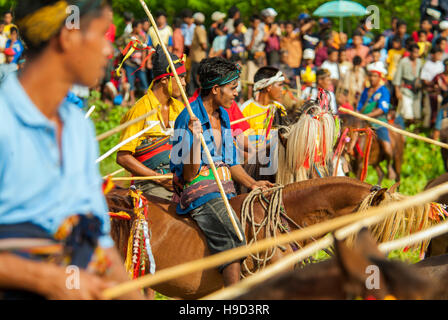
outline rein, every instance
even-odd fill
[[[265,233],[264,238],[276,238],[279,232],[290,233],[288,222],[292,224],[299,229],[303,229],[299,225],[292,220],[286,213],[283,203],[283,190],[284,186],[278,184],[274,187],[264,191],[260,188],[251,191],[245,199],[241,208],[241,221],[242,229],[246,230],[246,224],[250,223],[252,232],[252,238],[248,245],[251,245],[257,242],[257,237],[263,229]],[[246,278],[245,274],[251,275],[261,269],[265,268],[267,263],[274,257],[278,247],[283,251],[287,250],[283,246],[276,246],[271,249],[265,251],[263,258],[259,252],[250,255],[255,263],[255,269],[253,273],[247,265],[247,259],[242,264],[241,278]],[[259,223],[255,223],[254,204],[257,200],[260,203],[266,213],[263,220]],[[295,240],[290,246],[295,251],[303,247]],[[270,199],[263,195],[266,191],[272,193]]]

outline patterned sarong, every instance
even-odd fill
[[[142,163],[147,167],[153,170],[155,170],[162,166],[169,165],[170,159],[170,154],[172,147],[170,143],[170,135],[165,137],[148,137],[136,148],[134,156],[138,161]],[[168,171],[164,172],[159,172],[164,174],[169,172]]]

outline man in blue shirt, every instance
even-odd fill
[[[101,188],[102,181],[95,160],[99,154],[93,125],[90,120],[85,120],[81,109],[63,100],[74,83],[91,87],[103,76],[105,67],[112,48],[104,36],[111,22],[110,7],[101,1],[78,0],[70,2],[80,8],[81,28],[69,30],[64,22],[68,16],[67,1],[21,0],[16,9],[17,22],[28,48],[28,61],[19,78],[15,75],[9,75],[0,88],[0,240],[12,238],[44,239],[63,248],[62,256],[70,259],[68,263],[79,267],[79,288],[70,289],[67,285],[67,268],[50,262],[41,254],[18,250],[0,253],[0,288],[8,288],[3,297],[29,296],[30,292],[49,299],[101,299],[103,290],[110,286],[110,281],[119,282],[129,280],[122,261],[109,234],[110,227],[107,206]],[[100,276],[87,270],[93,260],[98,263],[102,260],[109,266],[107,274]],[[125,298],[142,298],[140,292],[133,292]],[[103,252],[103,260],[97,255],[99,251]],[[39,24],[34,23],[39,16]]]
[[[240,72],[239,66],[220,57],[203,59],[199,67],[199,79],[201,86],[201,94],[191,105],[195,117],[190,117],[188,110],[184,109],[175,122],[175,128],[173,146],[171,154],[171,171],[175,174],[174,183],[179,203],[176,210],[180,214],[189,214],[196,221],[206,237],[209,248],[212,254],[245,245],[245,240],[240,241],[237,237],[229,218],[223,201],[200,142],[200,135],[202,131],[206,143],[209,149],[226,193],[229,199],[236,195],[232,179],[250,189],[272,187],[271,183],[267,181],[256,181],[246,173],[238,161],[237,154],[231,131],[229,116],[224,108],[230,108],[233,100],[238,96],[237,89]],[[241,268],[240,262],[236,261],[220,266],[219,269],[223,275],[224,284],[228,286],[239,281],[239,276]],[[244,233],[238,220],[236,221],[243,235]]]
[[[372,64],[368,67],[370,87],[366,87],[363,92],[357,107],[357,111],[362,113],[369,117],[376,118],[381,121],[387,123],[387,115],[389,111],[390,103],[390,92],[384,84],[383,86],[384,77],[387,72],[382,66],[376,64]],[[386,127],[376,124],[371,124],[375,131],[378,139],[383,148],[387,159],[389,179],[395,179],[396,175],[392,163],[393,157],[393,153],[388,129]]]

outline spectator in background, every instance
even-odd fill
[[[430,19],[426,18],[422,20],[420,24],[420,30],[425,31],[427,34],[427,41],[432,42],[434,38],[434,34],[432,32],[432,23]],[[419,41],[419,35],[417,30],[416,30],[412,32],[412,37],[416,43],[417,42]]]
[[[431,51],[431,58],[427,60],[424,64],[422,68],[420,77],[423,83],[423,113],[424,117],[423,121],[423,125],[427,128],[434,125],[436,118],[438,107],[438,89],[435,82],[433,81],[437,75],[442,73],[445,68],[442,62],[442,57],[443,53],[441,48],[433,48]]]
[[[259,68],[267,65],[267,60],[265,51],[264,32],[264,27],[261,21],[261,17],[256,14],[251,16],[250,21],[250,27],[244,35],[245,41],[245,45],[248,52],[248,56],[246,65],[247,73],[246,80],[253,82],[254,77]],[[248,85],[248,98],[253,98],[253,85]]]
[[[158,28],[161,39],[170,52],[172,51],[173,41],[172,37],[173,35],[173,31],[171,27],[167,23],[167,19],[165,11],[161,10],[158,10],[155,15],[157,27]],[[154,48],[156,48],[159,43],[156,33],[152,25],[149,30],[148,45]]]
[[[407,25],[405,21],[399,20],[397,23],[397,29],[395,33],[394,32],[394,37],[397,37],[401,39],[401,43],[403,47],[405,47],[406,41],[409,37],[410,36],[406,33],[407,31]],[[392,48],[392,46],[391,41],[392,37],[389,37],[387,41],[386,48],[388,50]]]
[[[316,23],[313,19],[309,18],[306,18],[303,23],[303,24],[300,28],[301,35],[302,41],[302,46],[304,50],[309,49],[315,50],[320,40],[319,36],[317,33],[313,33],[313,27],[314,27]]]
[[[439,48],[441,49],[443,53],[443,58],[441,59],[444,59],[448,57],[447,51],[448,47],[448,41],[447,39],[443,37],[439,37],[435,42],[435,44],[434,48]]]
[[[6,44],[8,40],[8,38],[3,32],[5,24],[3,20],[0,20],[0,64],[2,64],[6,62],[6,57],[4,53],[5,47],[6,49]]]
[[[337,89],[336,94],[338,104],[353,110],[356,106],[364,89],[366,80],[366,74],[365,69],[361,66],[362,60],[358,55],[353,58],[353,67],[348,70],[342,78]]]
[[[334,48],[333,45],[333,38],[332,34],[326,34],[323,39],[319,44],[317,48],[316,53],[315,63],[317,67],[320,67],[325,60],[327,60],[328,56],[328,51],[330,48]]]
[[[330,73],[330,78],[332,82],[331,92],[332,91],[334,92],[338,85],[340,78],[339,57],[339,51],[334,48],[330,48],[328,51],[328,59],[324,61],[324,62],[321,66],[322,69],[327,69]]]
[[[412,44],[409,57],[405,57],[400,60],[392,82],[395,88],[396,96],[398,100],[398,114],[402,116],[406,120],[410,122],[421,119],[421,86],[419,78],[422,66],[422,62],[419,58],[419,48],[416,44]]]
[[[4,50],[4,54],[6,58],[5,63],[1,64],[0,67],[0,84],[10,73],[15,72],[19,69],[17,64],[13,62],[15,54],[14,50],[12,48],[8,48]]]
[[[364,67],[365,65],[369,63],[370,58],[368,56],[369,52],[369,48],[367,46],[363,45],[363,41],[361,33],[357,32],[355,32],[352,37],[353,41],[353,47],[349,48],[347,51],[347,57],[349,61],[353,61],[353,57],[357,56],[361,57],[362,61],[361,65]]]
[[[128,33],[128,34],[132,33],[133,28],[134,16],[132,12],[125,12],[124,15],[125,26],[124,33]]]
[[[142,30],[145,34],[146,35],[146,39],[149,39],[150,35],[149,37],[149,30],[151,26],[150,22],[148,20],[144,19],[143,21],[142,19]]]
[[[235,6],[233,6],[229,8],[228,13],[228,19],[225,24],[226,29],[228,30],[228,34],[233,34],[235,30],[234,24],[237,19],[240,19],[241,15],[239,9]]]
[[[211,17],[211,18],[213,22],[210,27],[208,35],[208,41],[211,45],[212,44],[216,36],[217,38],[218,34],[217,30],[220,25],[224,24],[224,20],[226,16],[226,14],[219,11],[214,11]]]
[[[437,25],[441,21],[448,17],[448,3],[444,0],[422,0],[420,8],[421,19],[430,19],[433,25]]]
[[[367,70],[372,69],[386,69],[385,63],[382,61],[381,60],[381,50],[377,49],[373,49],[371,53],[372,60],[370,64],[368,66]]]
[[[207,32],[204,26],[205,18],[204,14],[200,12],[196,12],[193,16],[194,22],[196,26],[194,30],[193,38],[190,50],[191,66],[190,81],[187,87],[188,92],[191,97],[196,90],[200,88],[198,77],[198,71],[200,62],[207,57]]]
[[[301,100],[317,100],[320,88],[326,91],[329,99],[329,108],[334,115],[338,114],[337,102],[334,94],[331,90],[332,84],[330,77],[330,72],[325,69],[321,68],[317,71],[316,76],[317,81],[315,87],[308,87],[303,90]]]
[[[438,36],[434,38],[433,43],[433,47],[438,46],[438,41],[441,41],[438,39],[448,39],[448,21],[443,21],[439,24],[439,28],[440,32]],[[448,53],[448,48],[445,48],[445,53]]]
[[[19,39],[18,30],[15,26],[10,29],[10,38],[6,43],[6,48],[11,48],[13,49],[15,53],[14,57],[13,62],[17,64],[24,50],[24,47],[22,43]]]
[[[426,31],[424,30],[420,30],[418,33],[418,38],[417,45],[419,46],[420,50],[420,58],[421,58],[425,59],[431,49],[431,42],[428,41],[428,35]]]
[[[386,38],[392,37],[396,34],[397,28],[397,24],[399,20],[397,17],[392,17],[391,20],[391,28],[384,31],[383,34]]]
[[[209,55],[210,58],[215,57],[225,57],[226,44],[227,40],[227,36],[225,27],[224,23],[222,23],[216,27],[215,32],[217,35],[214,39],[212,45]]]
[[[341,47],[339,50],[339,65],[340,75],[341,79],[348,71],[349,70],[353,67],[353,63],[348,60],[346,52],[347,49],[345,47]]]
[[[300,34],[297,34],[294,30],[294,23],[290,21],[286,23],[286,34],[281,40],[281,45],[280,43],[281,50],[284,54],[285,63],[292,69],[294,76],[300,76],[299,69],[301,65],[302,55],[302,44],[300,40]],[[295,84],[295,78],[294,81]]]
[[[234,22],[234,32],[227,37],[226,48],[226,58],[232,61],[232,62],[236,62],[241,63],[244,58],[244,53],[245,55],[246,49],[244,43],[244,36],[242,32],[243,27],[243,23],[241,19],[236,19]]]
[[[181,29],[182,21],[180,18],[176,17],[173,22],[173,52],[176,56],[181,57],[183,56],[184,52],[184,37],[183,37]]]
[[[139,79],[140,83],[140,88],[145,92],[148,88],[148,81],[146,73],[146,66],[142,66],[144,60],[146,56],[146,52],[140,50],[136,50],[132,56],[127,59],[124,63],[124,67],[126,74],[130,87],[130,99],[129,104],[134,106],[136,99],[136,94],[135,96],[136,86],[136,79]],[[124,33],[117,41],[117,46],[124,48],[132,41],[140,41],[142,45],[137,42],[135,44],[138,48],[143,49],[143,46],[146,46],[145,41],[141,35],[142,23],[134,20],[133,25],[133,29],[130,34]]]
[[[386,41],[386,37],[382,34],[378,34],[375,38],[375,39],[372,46],[371,45],[371,50],[376,50],[377,48],[380,52],[380,61],[382,61],[386,66],[386,63],[388,52],[385,48]]]
[[[265,50],[267,58],[267,63],[271,66],[278,67],[281,61],[280,54],[280,40],[281,32],[279,26],[275,23],[275,19],[278,13],[272,8],[268,8],[263,10],[262,10],[261,14],[264,20],[264,41],[266,45]]]
[[[3,34],[7,37],[10,38],[10,34],[11,28],[15,28],[18,29],[16,25],[14,24],[13,23],[13,14],[11,11],[7,11],[6,13],[5,11],[3,18],[5,25],[3,30]]]
[[[401,40],[399,37],[395,37],[391,39],[392,47],[388,52],[388,56],[386,62],[388,66],[387,80],[392,81],[394,78],[397,66],[405,51],[406,50],[402,47]]]
[[[189,51],[193,40],[194,32],[196,25],[194,24],[193,13],[190,9],[184,9],[182,13],[182,17],[184,22],[181,26],[182,34],[184,38],[184,42],[185,52],[188,56],[189,55]],[[187,68],[188,70],[188,65]]]
[[[308,48],[304,50],[303,54],[302,65],[299,70],[301,81],[303,85],[302,84],[302,89],[309,87],[314,85],[316,81],[316,75],[317,69],[315,65],[314,64],[315,55],[314,50]]]

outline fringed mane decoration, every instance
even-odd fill
[[[327,105],[329,100],[326,99],[322,101],[316,100],[309,100],[304,103],[298,122],[287,128],[283,127],[282,129],[287,130],[283,137],[287,138],[286,148],[281,144],[279,144],[279,165],[277,177],[277,183],[285,185],[292,183],[309,179],[315,177],[321,177],[330,176],[331,157],[335,143],[339,135],[339,127],[337,118],[329,110]]]
[[[448,213],[443,206],[437,203],[431,202],[405,209],[400,209],[377,224],[370,227],[369,230],[374,238],[379,243],[388,242],[393,240],[398,237],[403,237],[429,228],[448,217]],[[396,193],[384,192],[384,198],[378,205],[386,205],[390,203],[404,200],[406,196]],[[372,201],[380,190],[373,192],[366,197],[360,205],[358,211],[362,214],[368,210],[372,205]],[[426,240],[404,249],[406,252],[409,248],[416,249],[421,245],[420,258],[423,259],[424,253],[427,249],[430,240]],[[353,235],[346,239],[347,246],[353,246],[357,235]]]

